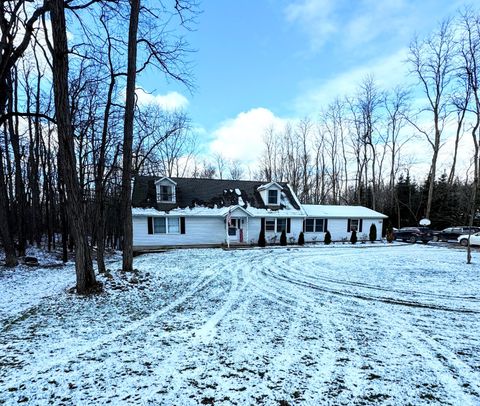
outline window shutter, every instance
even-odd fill
[[[325,219],[324,222],[324,232],[327,232],[328,230],[328,219]]]
[[[148,229],[148,234],[153,234],[153,218],[151,217],[147,217]]]
[[[363,224],[363,219],[360,219],[359,224],[359,232],[362,232]]]
[[[261,218],[261,231],[265,232],[265,218]]]
[[[186,234],[185,223],[185,217],[180,217],[180,228],[181,234]]]
[[[303,231],[305,234],[306,224],[306,219],[304,219],[303,222]]]
[[[291,219],[289,218],[287,218],[287,227],[286,225],[287,229],[286,232],[287,234],[291,232]]]
[[[349,218],[347,221],[347,232],[350,232],[351,230],[351,222]]]

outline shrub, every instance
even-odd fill
[[[325,234],[324,240],[324,244],[327,245],[331,244],[332,241],[330,232],[327,230]]]
[[[263,247],[265,247],[266,246],[265,233],[263,229],[260,232],[258,242],[258,246]]]
[[[372,243],[376,241],[377,237],[377,230],[376,225],[372,223],[370,227],[369,235],[369,239]]]
[[[305,242],[304,237],[304,233],[302,232],[300,232],[298,240],[298,245],[303,246]]]
[[[286,232],[287,231],[283,230],[280,237],[280,244],[281,246],[285,246],[287,245],[287,241]]]
[[[392,243],[394,241],[394,237],[393,230],[390,228],[387,230],[386,237],[388,243]]]
[[[356,244],[357,240],[357,235],[355,230],[353,230],[351,234],[350,241],[352,244]]]

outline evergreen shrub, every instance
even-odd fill
[[[371,243],[375,242],[377,238],[377,230],[376,225],[372,223],[370,227],[369,235],[369,239]]]
[[[327,230],[325,234],[324,243],[326,245],[328,245],[332,243],[331,235],[329,231]]]
[[[355,230],[353,230],[351,234],[350,241],[352,244],[356,244],[357,240],[357,234]]]
[[[260,232],[258,242],[258,246],[261,247],[265,247],[266,245],[265,233],[263,229]]]

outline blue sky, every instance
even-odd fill
[[[139,84],[161,100],[169,100],[171,104],[185,107],[202,137],[202,148],[205,153],[221,152],[228,158],[252,162],[257,158],[261,148],[261,135],[266,125],[283,123],[288,119],[312,116],[336,96],[343,96],[353,91],[362,78],[372,72],[380,86],[387,88],[413,80],[407,76],[407,68],[404,61],[409,43],[416,33],[421,37],[431,32],[440,21],[468,3],[463,1],[429,0],[357,0],[247,0],[241,1],[211,0],[202,2],[196,30],[187,34],[187,38],[195,52],[191,57],[196,89],[191,94],[183,87],[158,81],[158,75],[140,77]]]

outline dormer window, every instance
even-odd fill
[[[271,205],[278,205],[278,190],[268,190],[268,204]]]
[[[160,201],[173,202],[173,187],[168,185],[160,185],[159,192],[157,196],[157,201]]]
[[[257,189],[260,194],[263,201],[266,206],[280,206],[280,193],[283,189],[281,185],[276,182],[270,182],[270,183],[259,186]]]
[[[172,179],[167,178],[163,178],[156,182],[156,197],[158,203],[176,203],[176,183],[171,180]]]

